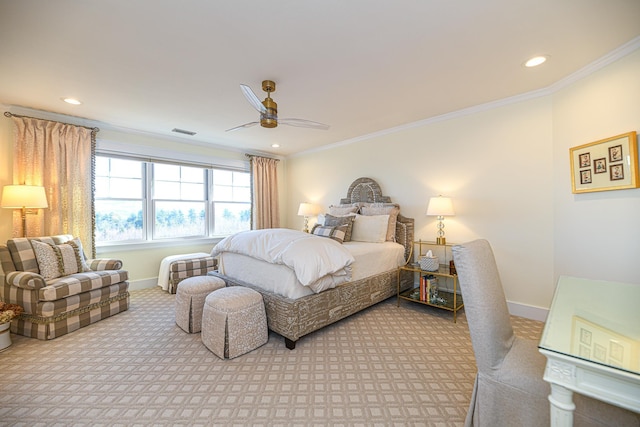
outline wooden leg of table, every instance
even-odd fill
[[[573,392],[559,385],[551,383],[551,393],[548,397],[550,404],[551,427],[569,427],[573,426],[573,412],[575,409],[575,405],[572,400]]]

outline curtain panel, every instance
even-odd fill
[[[279,227],[279,207],[278,194],[277,167],[278,159],[269,158],[254,156],[248,156],[251,161],[252,189],[252,203],[253,207],[252,218],[252,229],[258,229],[275,228]]]
[[[14,126],[14,153],[13,180],[14,184],[36,185],[45,187],[49,207],[39,211],[38,215],[27,215],[27,229],[30,236],[43,236],[61,234],[70,234],[81,239],[84,248],[92,258],[95,257],[94,229],[95,225],[94,198],[96,134],[98,130],[69,124],[27,117],[12,115]],[[13,218],[14,236],[22,236],[22,225],[19,212],[15,210]]]

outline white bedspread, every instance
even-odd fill
[[[350,280],[352,271],[350,266],[354,261],[354,256],[339,243],[331,239],[315,236],[299,231],[279,228],[275,229],[256,230],[241,232],[225,238],[214,247],[211,255],[216,256],[224,252],[229,252],[249,256],[273,264],[284,265],[293,270],[298,280],[302,285],[311,287],[316,293]]]

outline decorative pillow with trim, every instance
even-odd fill
[[[376,215],[389,215],[389,220],[386,237],[386,241],[390,241],[395,242],[395,238],[397,218],[399,214],[400,210],[398,205],[392,204],[372,204],[368,206],[362,206],[360,209],[360,214],[369,216]]]
[[[80,261],[82,268],[79,272],[84,272],[93,271],[86,262],[86,258],[80,238],[77,237],[67,242],[64,242],[69,244],[73,243],[77,246],[80,257]]]
[[[353,230],[351,238],[352,241],[356,241],[378,243],[382,243],[386,241],[387,232],[389,220],[389,215],[372,215],[368,216],[362,215],[356,215],[353,227]]]
[[[34,251],[40,272],[40,274],[45,280],[49,280],[84,271],[79,248],[73,240],[63,244],[56,245],[45,243],[35,240],[31,240],[31,244]]]
[[[317,224],[312,228],[311,234],[322,237],[327,237],[337,241],[343,244],[347,228],[347,225],[339,226],[324,226]]]
[[[329,214],[323,214],[322,217],[322,221],[320,224],[320,215],[318,219],[320,225],[329,226],[339,226],[346,225],[347,227],[344,239],[344,242],[348,242],[351,241],[352,231],[353,227],[353,223],[355,219],[355,214],[350,214],[342,216],[336,216]]]

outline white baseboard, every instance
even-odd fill
[[[129,281],[129,289],[130,291],[135,290],[139,290],[151,288],[158,286],[158,278],[156,277],[154,278],[141,279],[137,280]]]
[[[510,314],[516,316],[522,317],[543,322],[547,319],[548,309],[516,303],[511,302],[507,302]]]

